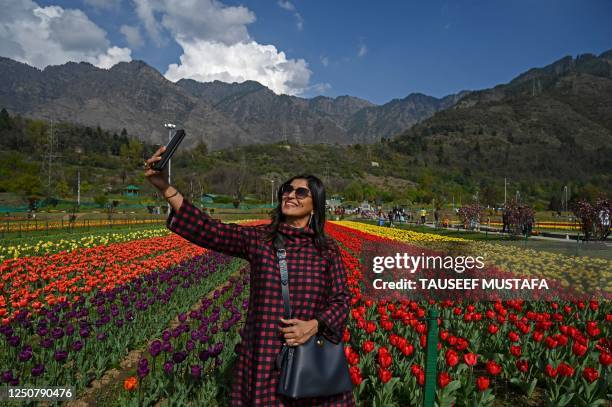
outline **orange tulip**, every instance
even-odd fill
[[[131,377],[126,378],[123,385],[124,389],[128,391],[132,391],[136,389],[138,385],[138,382],[136,377],[135,376],[131,376]]]

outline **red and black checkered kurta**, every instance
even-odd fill
[[[264,239],[268,225],[248,226],[221,222],[210,217],[185,199],[178,211],[171,210],[166,226],[175,233],[200,246],[229,255],[244,258],[251,264],[249,308],[245,325],[240,333],[242,340],[235,348],[238,357],[230,402],[234,406],[355,406],[352,391],[332,396],[293,400],[276,394],[279,372],[275,366],[275,360],[285,340],[279,330],[283,313],[283,303],[280,280],[280,272],[272,243]],[[323,255],[315,248],[313,240],[314,232],[309,228],[298,228],[282,223],[279,230],[285,238],[287,257],[292,317],[303,320],[319,319],[324,325],[323,334],[337,340],[341,338],[349,311],[349,294],[346,281],[346,272],[338,250],[332,251],[332,255]]]

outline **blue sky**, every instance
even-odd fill
[[[227,81],[258,80],[277,92],[311,97],[320,94],[328,96],[353,95],[380,104],[418,92],[438,97],[464,90],[487,88],[508,81],[529,68],[546,65],[566,55],[601,52],[612,48],[612,1],[393,1],[383,2],[361,1],[269,0],[252,1],[174,0],[73,0],[59,1],[4,0],[9,2],[8,11],[0,20],[1,54],[41,67],[71,60],[84,60],[105,68],[121,60],[142,59],[173,81],[187,76],[202,81],[217,79]],[[49,34],[32,38],[19,29],[29,25]]]

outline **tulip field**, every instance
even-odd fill
[[[160,227],[143,230],[95,234],[73,238],[67,236],[47,241],[34,239],[0,247],[0,382],[13,386],[68,386],[76,389],[76,399],[95,405],[151,406],[156,405],[226,405],[235,357],[234,349],[248,308],[249,268],[245,261],[200,248]],[[428,328],[426,317],[428,309],[437,308],[439,334],[436,401],[439,406],[609,406],[612,389],[612,305],[609,300],[537,302],[518,300],[483,302],[451,301],[375,300],[364,295],[361,255],[364,242],[397,243],[426,247],[458,239],[348,221],[328,222],[325,231],[339,243],[346,268],[351,308],[343,339],[357,403],[366,406],[422,406],[425,381],[425,350]],[[580,270],[571,283],[587,287],[598,285],[603,292],[612,293],[610,260],[569,256],[498,245],[492,242],[467,242],[502,269],[551,278],[566,277],[568,270]],[[118,371],[111,381],[100,381],[112,371]],[[138,356],[131,364],[125,361],[134,350]]]

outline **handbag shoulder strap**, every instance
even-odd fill
[[[277,259],[279,264],[283,302],[284,304],[284,319],[291,319],[291,310],[289,293],[288,278],[288,273],[286,257],[286,251],[284,246],[283,237],[278,232],[274,241],[274,246],[277,251]]]

